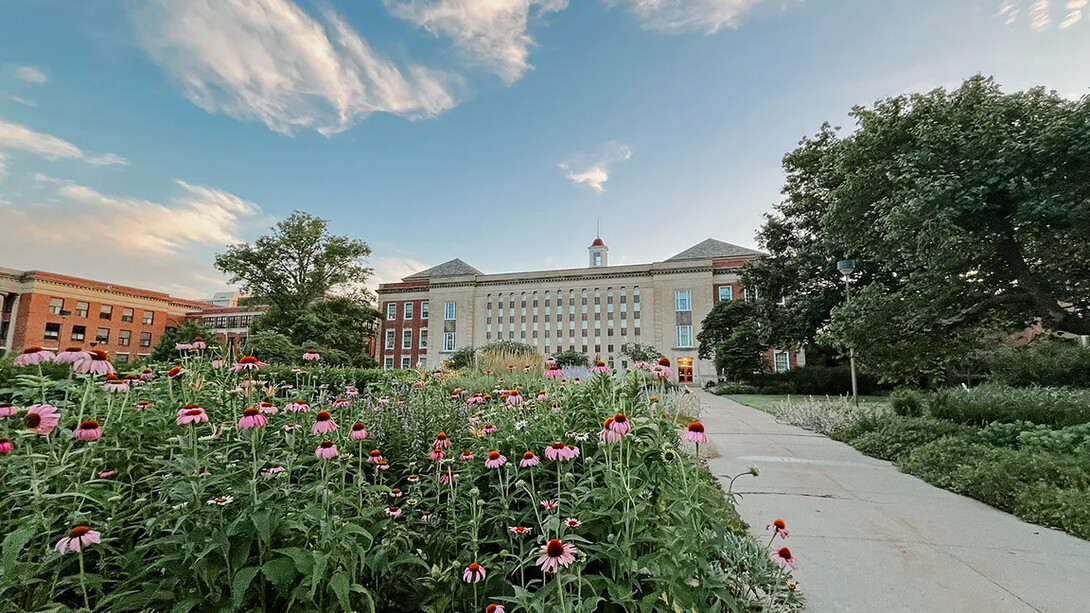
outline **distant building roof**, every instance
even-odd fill
[[[669,258],[665,261],[671,261],[695,259],[704,259],[724,257],[753,256],[763,255],[761,252],[710,238],[701,242]]]
[[[603,240],[600,237],[593,240],[591,247],[600,247],[598,246],[604,247],[606,246]]]
[[[459,258],[456,258],[420,272],[415,273],[404,278],[405,280],[412,279],[425,279],[429,278],[484,274],[479,270],[468,264]]]

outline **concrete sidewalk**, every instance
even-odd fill
[[[791,533],[786,543],[801,565],[795,576],[812,612],[890,612],[1085,613],[1090,611],[1090,542],[1032,524],[967,498],[934,487],[898,471],[891,463],[867,457],[848,446],[796,427],[777,423],[769,414],[708,393],[699,391],[704,408],[702,420],[719,457],[710,461],[710,468],[726,486],[723,476],[736,474],[755,464],[761,469],[759,478],[741,477],[735,484],[735,491],[744,495],[737,508],[756,536],[770,538],[763,528],[774,518],[783,517]]]

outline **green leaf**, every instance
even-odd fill
[[[277,550],[278,553],[281,553],[289,557],[293,560],[296,570],[305,576],[309,576],[313,573],[314,559],[313,554],[306,550],[296,547],[290,547]]]
[[[349,591],[350,583],[346,573],[339,572],[334,574],[330,581],[330,585],[340,604],[344,610],[351,610],[351,606],[349,596]]]
[[[232,602],[233,608],[237,609],[242,603],[245,598],[245,595],[251,583],[260,570],[256,567],[247,567],[237,572],[232,583]]]
[[[259,537],[262,543],[267,547],[271,541],[270,516],[270,511],[267,509],[252,514],[252,521]]]
[[[279,588],[289,584],[294,579],[296,572],[296,567],[294,561],[288,557],[279,557],[268,561],[262,566],[262,570],[266,578],[275,586]]]
[[[2,570],[4,575],[8,575],[13,571],[19,555],[23,549],[33,536],[35,531],[32,527],[25,527],[8,534],[0,545],[0,570]]]
[[[177,602],[171,610],[171,613],[187,613],[200,603],[199,599],[190,597]]]

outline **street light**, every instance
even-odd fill
[[[857,262],[854,260],[842,260],[837,262],[837,268],[841,275],[844,281],[846,290],[846,304],[850,304],[850,279],[857,267]],[[856,406],[859,406],[856,370],[854,356],[854,346],[849,348],[852,395]]]

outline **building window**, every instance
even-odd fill
[[[109,320],[112,318],[112,305],[100,305],[100,319]]]
[[[149,332],[140,332],[140,347],[151,347],[152,334]]]
[[[123,308],[121,318],[121,322],[133,322],[134,318],[134,309],[130,308]]]
[[[96,342],[100,344],[109,344],[109,339],[110,329],[108,328],[98,327],[96,334]]]
[[[417,366],[417,367],[421,369],[425,369],[427,366],[427,362],[426,357],[422,356],[418,359]]]
[[[790,370],[790,356],[788,351],[776,350],[774,353],[774,370],[777,372],[782,372]]]
[[[392,369],[394,365],[394,358],[391,356],[389,356],[384,358],[384,368],[387,369]]]
[[[751,300],[757,300],[759,297],[757,289],[755,288],[751,290],[748,288],[744,288],[743,291],[744,296],[744,301],[747,302]]]
[[[421,329],[419,336],[419,342],[418,344],[420,349],[427,349],[428,333],[428,329]]]
[[[145,325],[152,325],[154,320],[154,311],[143,311],[142,323]]]
[[[428,301],[424,301],[421,303],[420,318],[426,320],[429,316],[429,305]]]
[[[718,287],[718,301],[733,300],[733,287],[730,285],[722,285]]]
[[[691,290],[681,290],[675,292],[675,310],[679,312],[684,312],[691,311]]]
[[[407,320],[413,319],[414,311],[414,303],[410,301],[404,303],[403,308],[403,318]]]
[[[89,302],[77,302],[75,312],[76,316],[81,317],[87,317],[89,309]]]
[[[121,346],[130,346],[131,330],[120,330],[118,337],[118,344]]]
[[[456,347],[455,334],[454,332],[445,332],[443,336],[443,352],[451,352],[455,351]]]
[[[393,350],[395,347],[395,330],[390,329],[385,331],[385,349],[389,350]]]
[[[60,315],[64,308],[64,298],[51,298],[49,305],[49,314]]]
[[[411,367],[411,357],[406,355],[401,356],[400,367],[402,369],[407,369]]]
[[[60,335],[61,324],[57,323],[46,323],[45,326],[44,338],[48,340],[58,340]]]
[[[448,321],[456,319],[456,302],[445,302],[444,307],[444,319]]]
[[[404,329],[402,332],[402,349],[412,349],[413,334],[412,329]]]
[[[391,321],[396,319],[397,306],[395,302],[390,302],[386,304],[386,319]]]
[[[76,341],[81,341],[85,340],[86,330],[86,326],[77,325],[72,326],[71,340]]]
[[[114,361],[118,363],[125,363],[129,362],[129,353],[116,353],[115,356]]]

